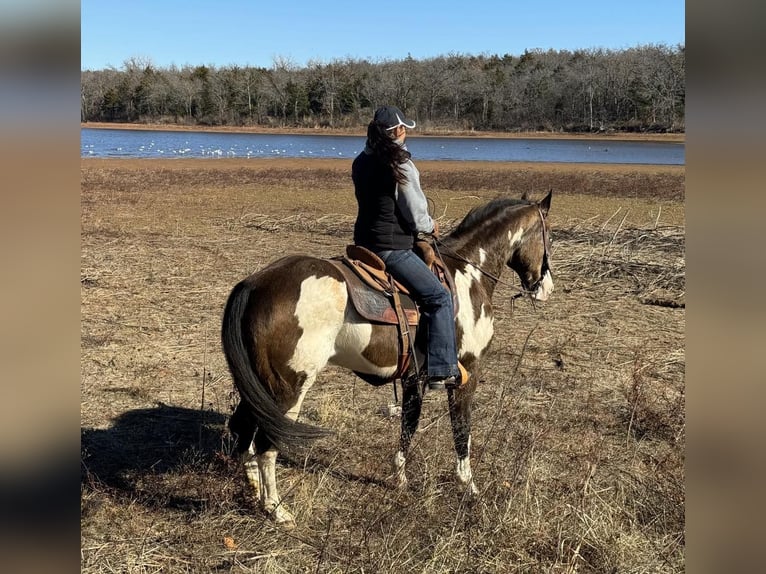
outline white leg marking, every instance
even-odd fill
[[[396,454],[394,458],[394,474],[395,484],[397,488],[404,488],[407,484],[407,480],[405,472],[406,461],[404,453],[400,450]]]
[[[478,491],[473,481],[470,459],[471,445],[471,439],[469,436],[468,445],[468,454],[466,457],[457,459],[456,472],[458,482],[465,487],[467,493],[471,495],[477,495]]]
[[[262,503],[264,510],[269,513],[277,525],[284,529],[291,529],[295,527],[295,520],[293,516],[282,503],[277,490],[276,479],[275,474],[277,451],[273,449],[270,449],[257,457],[259,467],[261,475]]]
[[[248,447],[248,451],[242,455],[242,460],[247,481],[253,489],[256,502],[261,502],[261,488],[259,467],[252,444]]]

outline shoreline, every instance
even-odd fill
[[[177,170],[211,168],[226,170],[271,168],[300,170],[323,169],[335,171],[350,171],[351,160],[347,158],[146,158],[96,158],[86,157],[81,159],[81,168],[122,168],[135,169],[151,167],[153,169]],[[420,160],[416,162],[421,171],[438,172],[456,172],[461,171],[510,172],[587,173],[599,172],[606,173],[659,173],[680,174],[685,173],[685,165],[572,163],[558,162],[465,161],[453,160]]]
[[[463,137],[495,139],[534,139],[630,141],[637,141],[673,143],[685,143],[685,133],[630,133],[626,132],[604,133],[534,132],[488,132],[461,130],[425,130],[416,128],[412,135],[416,137]],[[149,123],[145,124],[100,122],[81,122],[80,128],[164,131],[179,131],[291,135],[327,135],[365,137],[365,129],[339,128],[325,128],[246,126],[192,126],[173,124],[163,124]]]

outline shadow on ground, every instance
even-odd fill
[[[169,406],[161,403],[156,407],[129,411],[120,416],[109,429],[81,428],[81,488],[85,491],[107,488],[148,502],[156,499],[163,489],[171,499],[174,488],[168,488],[172,478],[192,474],[228,474],[231,444],[225,423],[227,416],[214,412]],[[175,501],[181,505],[194,504],[195,495],[190,495],[190,501]]]
[[[109,429],[81,428],[81,514],[86,515],[102,503],[103,494],[140,503],[148,507],[197,512],[216,506],[253,510],[252,492],[246,488],[240,465],[233,453],[233,440],[228,432],[226,416],[218,413],[170,406],[160,403],[157,407],[133,410],[122,414]],[[347,460],[338,461],[335,439],[329,438],[330,444],[320,441],[279,454],[279,464],[307,473],[328,475],[344,482],[356,482],[389,489],[389,480],[375,463],[356,465]]]

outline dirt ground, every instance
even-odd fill
[[[373,388],[341,369],[328,368],[305,401],[303,416],[335,434],[279,459],[277,475],[285,501],[297,517],[297,529],[281,533],[256,507],[235,462],[225,424],[236,400],[219,343],[221,315],[230,289],[243,277],[288,252],[335,257],[350,240],[355,208],[348,160],[82,160],[81,199],[81,570],[91,572],[684,572],[685,314],[684,167],[452,162],[417,162],[442,232],[448,232],[473,207],[500,195],[553,193],[551,213],[555,291],[547,303],[511,302],[512,289],[500,285],[495,295],[495,334],[475,399],[472,468],[480,492],[477,502],[465,502],[454,485],[454,455],[444,395],[429,393],[408,466],[410,489],[402,493],[387,486],[400,422],[381,413],[393,399],[391,387]]]

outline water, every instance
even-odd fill
[[[351,160],[364,148],[364,136],[247,134],[239,133],[105,129],[81,128],[81,157],[122,158],[265,158],[272,157],[345,158]],[[409,135],[406,143],[415,160],[506,161],[575,163],[685,165],[685,147],[683,143],[639,142],[560,139],[513,139],[457,137],[420,137]]]

